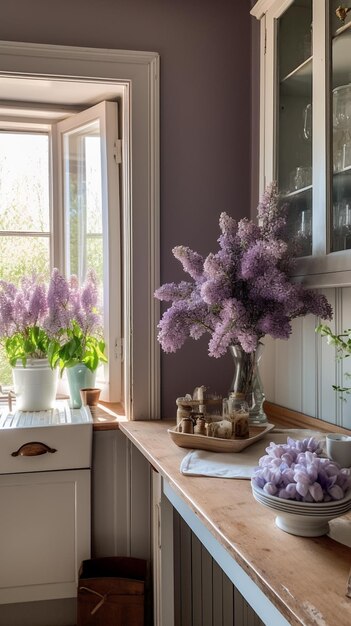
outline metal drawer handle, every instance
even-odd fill
[[[11,456],[15,457],[20,456],[38,456],[47,453],[54,453],[58,450],[51,448],[47,445],[41,442],[33,442],[29,442],[21,446],[18,450],[11,453]]]

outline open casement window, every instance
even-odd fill
[[[121,401],[121,268],[119,164],[121,160],[120,141],[118,137],[118,106],[116,102],[103,102],[53,125],[53,146],[57,146],[59,181],[57,194],[60,211],[54,209],[54,215],[61,215],[61,224],[56,223],[56,227],[64,234],[55,240],[62,246],[58,256],[62,259],[66,275],[76,274],[79,282],[83,282],[89,269],[93,269],[98,278],[100,297],[103,308],[103,327],[108,363],[100,368],[97,373],[97,385],[102,388],[101,399],[113,402]],[[53,148],[53,162],[56,155]]]

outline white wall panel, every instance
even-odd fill
[[[338,329],[338,332],[351,328],[351,288],[348,287],[341,290],[340,311],[340,325]],[[340,423],[345,427],[351,429],[351,394],[344,394],[344,400],[340,400],[340,417],[341,415]],[[340,385],[351,386],[351,378],[344,375],[351,372],[351,357],[349,357],[340,361],[339,362],[340,378],[338,382]]]
[[[337,360],[335,348],[329,345],[325,337],[322,337],[314,331],[319,322],[318,318],[310,315],[293,321],[293,332],[288,341],[265,339],[265,354],[260,368],[266,399],[282,406],[351,429],[351,395],[344,394],[344,399],[332,389],[333,384],[351,386],[351,379],[344,376],[346,372],[351,372],[351,358]],[[333,320],[328,323],[334,332],[340,333],[351,326],[351,287],[324,289],[322,293],[326,296],[334,311]]]
[[[302,319],[302,359],[301,366],[302,386],[301,411],[306,414],[312,416],[316,415],[317,407],[317,363],[317,342],[318,338],[315,331],[316,323],[316,317],[309,315]]]
[[[335,358],[335,349],[329,345],[325,338],[319,336],[317,352],[318,357],[317,368],[319,384],[318,393],[318,398],[317,417],[332,423],[337,423],[337,395],[332,391],[332,386],[335,382],[337,377],[337,370]],[[338,316],[336,293],[336,289],[327,289],[323,291],[334,310],[334,317],[329,325],[334,331],[336,327],[336,323]]]
[[[280,405],[300,411],[301,409],[302,387],[302,373],[301,369],[302,351],[302,319],[297,319],[292,322],[293,331],[291,336],[288,341],[280,340],[276,341],[275,385],[276,402]]]
[[[275,396],[275,341],[268,336],[263,339],[264,348],[259,367],[264,391],[267,401]]]

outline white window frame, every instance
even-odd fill
[[[102,388],[101,399],[112,402],[120,402],[122,397],[122,371],[120,354],[117,349],[122,343],[121,320],[121,295],[122,291],[121,278],[120,212],[120,204],[119,173],[120,161],[117,157],[116,147],[119,143],[118,128],[118,102],[103,102],[98,104],[56,123],[54,132],[58,135],[57,139],[58,159],[61,167],[64,162],[63,136],[80,128],[81,129],[95,121],[99,121],[100,138],[102,188],[103,236],[103,269],[104,281],[103,288],[104,336],[108,358],[108,362],[104,368],[105,376],[105,382],[99,384]],[[64,234],[64,272],[67,276],[70,272],[68,254],[69,246],[69,231],[67,219],[65,212],[66,201],[65,196],[65,173],[60,170],[56,175],[60,175],[59,194],[54,200],[54,214],[61,215],[61,222]]]
[[[159,305],[152,295],[159,284],[159,54],[148,52],[138,52],[10,42],[0,42],[0,76],[62,81],[91,82],[103,85],[114,83],[120,85],[123,93],[122,130],[122,168],[123,244],[123,328],[124,344],[120,355],[123,365],[124,406],[128,419],[160,419],[160,352],[157,340],[157,324],[159,317]]]

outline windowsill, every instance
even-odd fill
[[[115,403],[99,402],[97,406],[89,406],[93,419],[93,431],[100,431],[119,429],[119,422],[127,422],[128,420],[125,414],[124,407],[119,403]]]

